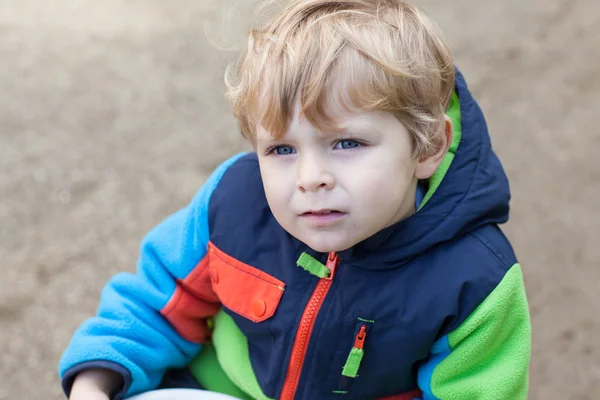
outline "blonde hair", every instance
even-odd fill
[[[234,115],[238,121],[243,135],[254,143],[258,121],[275,139],[283,136],[291,121],[295,99],[299,99],[301,112],[313,126],[322,131],[337,130],[336,120],[329,113],[325,103],[333,96],[348,110],[391,112],[405,125],[412,138],[414,157],[437,150],[439,136],[443,134],[444,114],[454,87],[454,65],[447,46],[434,23],[416,8],[404,2],[395,0],[294,0],[264,27],[251,30],[246,48],[235,69],[228,68],[225,78]]]

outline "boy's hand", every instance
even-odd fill
[[[91,369],[89,370],[83,371],[76,376],[69,398],[69,400],[110,400],[109,394],[123,384],[122,376],[113,371],[105,369]]]

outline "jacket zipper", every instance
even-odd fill
[[[287,372],[282,391],[281,400],[292,400],[296,393],[308,346],[316,318],[319,312],[321,306],[330,288],[335,272],[339,260],[335,251],[328,254],[327,267],[331,272],[328,278],[323,278],[319,280],[308,302],[301,319],[293,346]]]
[[[356,336],[353,348],[352,348],[345,364],[342,371],[342,376],[349,378],[356,378],[358,375],[358,371],[364,355],[364,344],[366,337],[366,325],[363,324],[360,329]]]
[[[354,349],[355,348],[360,349],[364,349],[364,342],[366,338],[366,325],[363,324],[360,329],[355,339]]]

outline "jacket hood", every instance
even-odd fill
[[[460,113],[452,117],[455,128],[455,142],[444,162],[430,181],[430,189],[425,198],[425,202],[416,214],[387,228],[349,249],[339,253],[340,257],[348,264],[371,269],[397,268],[434,246],[465,234],[487,224],[499,224],[508,221],[510,193],[508,180],[499,160],[493,151],[485,119],[479,106],[473,98],[461,73],[456,70],[455,96],[460,106]]]

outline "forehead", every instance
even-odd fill
[[[349,98],[347,88],[337,85],[324,97],[324,101],[317,107],[313,105],[302,105],[300,95],[296,96],[290,106],[290,113],[286,130],[284,136],[291,132],[304,132],[309,128],[320,136],[338,135],[342,133],[359,133],[373,130],[388,121],[390,117],[396,119],[388,112],[363,110],[353,104]],[[321,123],[326,126],[321,129],[310,122],[304,111],[311,108],[321,110],[319,118]],[[271,140],[275,137],[264,127],[259,119],[256,125],[256,134],[257,140]]]

